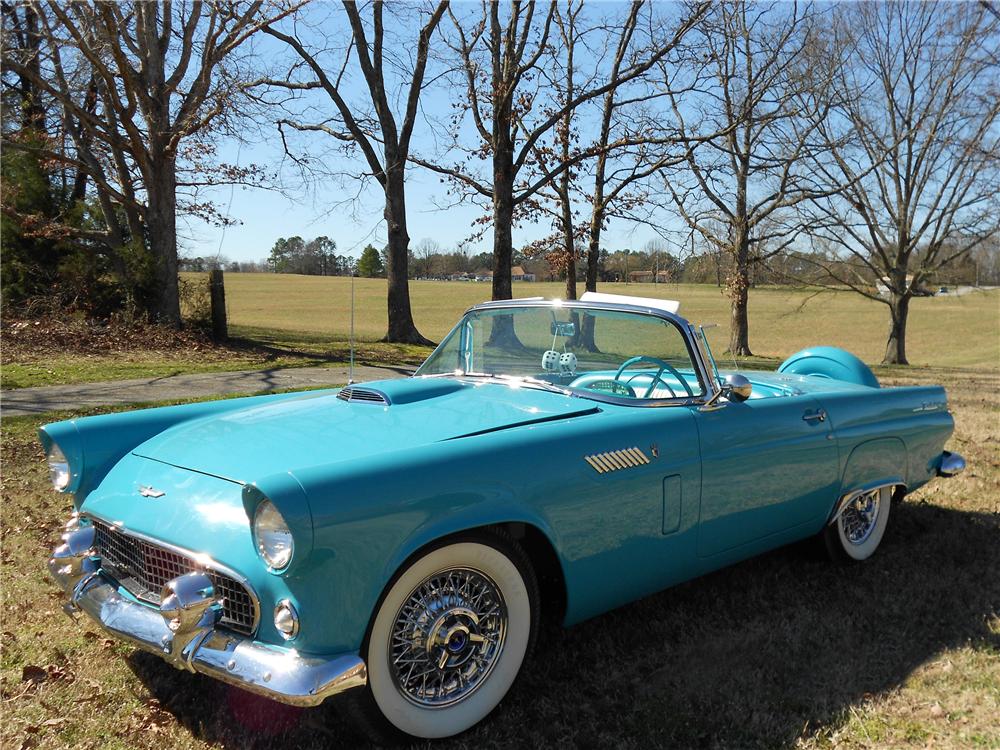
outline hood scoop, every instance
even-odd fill
[[[376,387],[364,384],[346,386],[338,393],[337,398],[350,403],[376,404],[383,406],[411,404],[450,395],[472,387],[451,379],[437,378],[406,378],[396,380],[380,381]]]
[[[337,395],[337,398],[344,401],[377,404],[386,406],[392,404],[387,395],[377,390],[351,386],[343,388]]]

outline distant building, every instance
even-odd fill
[[[537,276],[533,273],[528,273],[522,266],[518,265],[513,267],[511,270],[511,277],[512,281],[517,281],[534,282]]]
[[[876,291],[879,296],[886,297],[890,296],[890,281],[888,277],[882,277],[876,281],[875,285]],[[913,294],[920,296],[927,296],[933,294],[933,290],[923,285],[919,285],[913,288]],[[907,274],[905,277],[905,283],[908,288],[913,286],[913,274]]]
[[[629,280],[633,283],[654,283],[654,272],[651,270],[634,271],[629,273]],[[668,283],[672,281],[671,274],[669,270],[660,270],[655,275],[655,283]]]

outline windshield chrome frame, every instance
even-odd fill
[[[599,402],[639,408],[653,408],[669,406],[702,405],[714,399],[721,390],[721,386],[711,373],[694,326],[681,316],[659,309],[638,305],[591,301],[567,300],[549,300],[540,298],[517,300],[501,300],[485,302],[469,307],[464,313],[458,325],[463,325],[466,316],[471,312],[510,309],[541,308],[596,310],[631,313],[659,318],[676,326],[683,337],[703,391],[702,395],[651,399],[635,399],[583,389],[568,389],[572,395]],[[457,370],[454,374],[442,373],[431,375],[414,375],[414,377],[434,377],[451,376],[459,379],[466,375]],[[441,342],[447,341],[454,329]]]

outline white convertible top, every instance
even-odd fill
[[[677,314],[681,302],[674,300],[670,300],[593,292],[587,291],[579,299],[583,301],[624,304],[647,307],[666,311],[670,313]]]

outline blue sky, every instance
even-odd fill
[[[337,205],[348,190],[355,192],[358,183],[343,184],[333,181],[304,185],[284,158],[276,126],[262,120],[256,123],[258,131],[245,136],[243,143],[226,139],[219,144],[220,160],[243,165],[253,162],[280,170],[283,192],[222,186],[206,193],[239,224],[222,229],[191,219],[181,222],[180,251],[183,256],[213,256],[220,254],[232,260],[250,261],[266,258],[276,238],[298,235],[308,238],[325,234],[337,242],[339,253],[358,255],[369,241],[380,247],[385,241],[381,190],[373,181],[352,206]],[[482,208],[468,204],[444,206],[450,202],[438,176],[413,167],[407,181],[407,209],[411,248],[427,237],[436,241],[447,251],[463,245],[472,254],[492,249],[491,230],[475,243],[464,243],[471,235],[474,220],[482,215]],[[614,221],[604,233],[605,245],[610,248],[640,247],[655,236],[652,229]],[[343,30],[343,19],[338,17],[340,3],[323,3],[313,6],[307,19],[335,40],[350,40]],[[425,91],[420,106],[429,118],[448,110],[452,96],[464,96],[464,91],[454,92],[441,83]],[[283,69],[279,61],[285,53],[284,45],[266,36],[255,43],[254,54],[277,72]],[[430,153],[435,149],[434,123],[421,116],[414,134],[412,152]],[[516,228],[514,236],[515,247],[548,233],[548,225]],[[333,140],[324,134],[311,134],[299,144],[306,144],[315,159]],[[364,99],[368,95],[363,83],[354,78],[343,87],[350,99]],[[332,112],[333,103],[318,95],[309,101],[325,113]],[[360,154],[353,161],[342,157],[341,164],[363,169]],[[600,12],[613,12],[620,4],[602,3]],[[303,33],[306,40],[315,41],[315,29]]]

